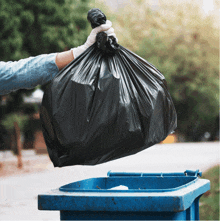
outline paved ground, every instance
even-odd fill
[[[96,166],[78,166],[59,168],[53,168],[52,164],[48,165],[47,170],[41,172],[0,178],[0,220],[40,220],[44,221],[55,220],[59,220],[59,211],[39,211],[37,208],[37,197],[39,193],[44,193],[68,183],[87,178],[101,176],[105,176],[109,170],[116,171],[139,172],[182,172],[187,169],[204,171],[213,166],[220,163],[219,159],[219,142],[210,142],[208,143],[186,143],[170,144],[156,145],[135,155],[124,158]]]

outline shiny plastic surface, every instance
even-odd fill
[[[165,78],[154,66],[142,58],[117,43],[114,53],[107,53],[94,44],[62,70],[50,84],[45,91],[41,109],[41,116],[43,132],[49,155],[55,167],[60,167],[72,165],[93,165],[102,163],[119,158],[134,154],[162,141],[176,128],[177,122],[177,118],[175,108],[168,90]]]
[[[149,176],[147,177],[120,177],[92,178],[81,181],[76,182],[65,185],[59,188],[60,191],[71,192],[113,192],[111,191],[120,192],[162,192],[175,191],[184,187],[188,186],[197,181],[198,177],[185,177],[187,176],[177,177],[173,176],[163,177]]]
[[[38,195],[38,206],[39,210],[60,210],[60,214],[61,220],[199,220],[199,199],[206,191],[210,190],[210,181],[205,179],[201,179],[196,176],[197,172],[192,170],[192,176],[185,172],[183,173],[138,173],[110,172],[107,177],[92,178],[68,184],[44,194]]]

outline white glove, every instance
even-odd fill
[[[108,37],[111,36],[115,37],[117,42],[118,42],[118,38],[117,40],[116,35],[114,32],[114,29],[110,26],[112,26],[112,22],[108,20],[107,19],[106,24],[101,25],[93,29],[88,37],[86,42],[82,45],[78,47],[74,48],[71,49],[74,57],[75,58],[77,57],[82,53],[88,48],[96,42],[96,37],[97,33],[102,32],[104,31],[107,35]]]

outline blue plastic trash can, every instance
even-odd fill
[[[198,171],[190,171],[188,170],[183,173],[117,173],[109,172],[107,177],[92,178],[68,184],[44,194],[38,195],[38,206],[39,210],[60,210],[60,220],[199,220],[199,199],[204,193],[210,189],[210,180],[197,178],[202,174]]]

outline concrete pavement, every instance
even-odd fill
[[[59,211],[39,211],[37,208],[37,198],[38,194],[43,193],[69,183],[79,180],[95,177],[106,176],[109,170],[121,172],[182,172],[187,169],[194,170],[198,169],[203,172],[215,165],[220,163],[219,159],[219,142],[209,142],[205,143],[184,143],[156,145],[135,155],[123,158],[96,166],[76,166],[60,168],[49,168],[49,170],[43,172],[10,177],[0,179],[0,220],[40,220],[44,221],[55,220],[59,220]]]

